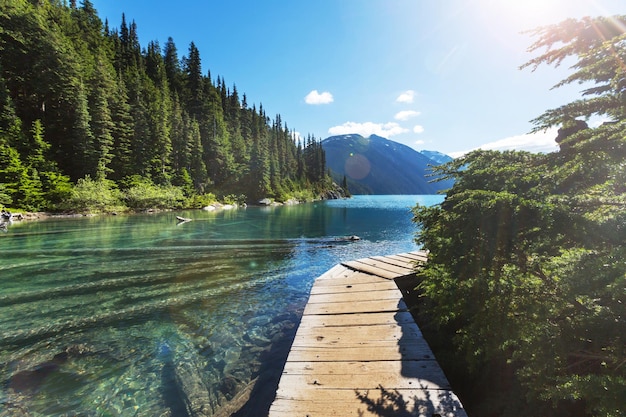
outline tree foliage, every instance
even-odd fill
[[[103,178],[93,179],[89,176],[84,177],[86,178],[79,179],[75,187],[73,188],[71,196],[67,202],[68,206],[73,208],[82,212],[95,213],[109,212],[124,207],[122,200],[123,196],[114,182]]]
[[[119,29],[104,26],[90,0],[77,2],[4,0],[0,12],[0,132],[0,180],[14,204],[34,209],[53,209],[66,189],[69,179],[74,183],[88,176],[94,181],[109,180],[119,182],[136,174],[155,186],[178,186],[189,196],[212,191],[221,195],[244,194],[249,198],[276,197],[327,182],[325,168],[311,165],[305,152],[298,153],[297,144],[280,115],[271,120],[260,105],[249,108],[245,94],[242,101],[236,86],[228,88],[223,77],[215,79],[203,71],[200,52],[192,41],[186,56],[179,58],[173,39],[169,38],[163,50],[157,42],[149,42],[145,48],[141,48],[137,23],[122,15]],[[307,152],[317,154],[321,148],[316,140],[306,143]],[[61,189],[50,190],[45,187],[55,184]],[[296,169],[307,164],[309,171]]]
[[[416,241],[430,250],[429,263],[421,274],[420,288],[424,297],[424,307],[441,333],[452,338],[457,365],[469,368],[473,376],[491,382],[492,396],[476,407],[479,415],[568,415],[619,416],[626,408],[626,185],[626,115],[624,111],[626,40],[626,17],[569,20],[533,32],[538,38],[530,50],[547,49],[524,66],[557,65],[567,58],[575,58],[573,73],[556,87],[576,81],[586,83],[583,98],[548,111],[535,120],[537,130],[559,125],[560,152],[542,155],[519,152],[474,151],[436,170],[455,181],[441,206],[414,208],[415,220],[420,227]],[[595,114],[610,119],[598,127],[590,128],[584,121]]]

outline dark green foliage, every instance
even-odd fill
[[[536,120],[538,128],[560,125],[560,151],[542,156],[519,152],[476,151],[437,169],[440,174],[456,180],[441,206],[414,208],[415,220],[421,227],[416,240],[430,250],[429,263],[421,274],[420,288],[424,300],[422,313],[436,327],[442,356],[454,364],[453,375],[464,367],[470,370],[470,378],[486,384],[490,393],[470,392],[467,405],[478,415],[521,416],[541,415],[620,416],[626,408],[626,263],[626,185],[626,118],[623,109],[623,65],[617,65],[615,59],[626,56],[624,28],[626,17],[572,20],[536,31],[540,38],[532,49],[547,46],[550,50],[527,65],[556,64],[571,54],[578,59],[574,74],[561,84],[579,80],[594,80],[597,87],[585,90],[585,98],[549,111]],[[574,117],[588,117],[594,114],[610,116],[612,121],[591,129]]]
[[[14,148],[9,146],[0,146],[0,181],[4,186],[4,191],[8,194],[10,199],[13,200],[20,197],[21,188],[26,176],[26,169],[21,162],[18,151]]]
[[[347,196],[350,197],[351,195],[349,190],[348,183],[346,175],[343,175],[342,181],[341,182],[341,186],[343,190],[345,190]]]
[[[122,199],[123,197],[116,184],[109,180],[105,179],[98,179],[94,180],[87,176],[85,178],[79,179],[75,187],[73,188],[71,196],[67,202],[68,208],[82,212],[99,213],[118,210],[123,207]]]
[[[8,193],[6,191],[6,187],[4,184],[0,183],[0,207],[4,207],[9,205],[12,203],[12,199]]]
[[[132,163],[132,153],[131,153],[135,122],[132,116],[130,103],[125,83],[119,78],[114,87],[113,94],[109,97],[110,101],[109,105],[111,113],[111,118],[113,122],[113,126],[111,133],[113,140],[112,159],[109,167],[112,171],[109,175],[112,180],[118,180],[123,178],[132,174],[134,167]]]
[[[157,42],[149,42],[143,50],[140,44],[137,24],[122,15],[119,30],[102,23],[90,1],[74,2],[6,0],[0,11],[0,140],[0,179],[14,204],[33,209],[53,208],[68,196],[69,178],[75,182],[88,176],[94,180],[81,183],[82,188],[93,189],[107,184],[105,180],[119,181],[137,174],[156,187],[178,186],[189,197],[212,190],[220,195],[247,195],[249,199],[284,196],[306,188],[313,189],[326,182],[324,157],[313,141],[300,152],[279,114],[272,122],[261,108],[249,107],[244,94],[242,103],[236,86],[227,89],[223,76],[214,81],[202,72],[200,52],[192,42],[186,56],[179,61],[176,45],[170,37],[162,51]],[[81,207],[95,207],[91,202]],[[309,172],[297,168],[308,166]]]
[[[139,210],[153,208],[179,208],[183,206],[185,199],[182,189],[171,185],[163,186],[156,185],[142,177],[137,176],[130,179],[128,188],[124,193],[124,199],[128,207],[135,210]]]

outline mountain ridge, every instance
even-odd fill
[[[347,134],[328,137],[322,141],[322,146],[326,154],[326,165],[332,172],[335,180],[341,180],[345,175],[349,190],[353,194],[436,194],[450,187],[452,183],[448,181],[433,182],[431,167],[453,159],[445,154],[434,151],[428,151],[424,154],[405,145],[376,135],[371,135],[367,138],[357,134]]]

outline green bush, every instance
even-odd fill
[[[194,195],[187,199],[186,206],[190,208],[201,208],[209,205],[218,201],[216,197],[213,193],[205,193],[198,195]]]
[[[61,208],[72,196],[73,186],[68,177],[59,173],[51,172],[45,172],[40,175],[42,184],[44,190],[48,190],[44,193],[47,209],[55,210]]]
[[[181,188],[169,185],[162,186],[156,185],[145,179],[140,182],[134,182],[134,185],[124,192],[124,200],[129,208],[136,210],[141,210],[153,208],[164,209],[177,208],[181,208],[185,199],[184,194]]]
[[[93,180],[89,175],[84,178],[78,180],[71,193],[71,196],[64,208],[82,212],[100,213],[110,211],[122,211],[126,209],[122,201],[122,195],[113,181],[103,179]]]
[[[9,194],[6,193],[6,187],[4,184],[0,184],[0,207],[4,207],[7,206],[12,203],[12,199]]]
[[[242,194],[238,195],[232,194],[231,194],[224,196],[222,199],[223,203],[232,205],[234,204],[239,205],[243,205],[246,201],[246,196]]]
[[[316,199],[316,195],[315,194],[312,190],[308,189],[302,189],[300,190],[296,190],[290,193],[289,194],[287,199],[293,199],[297,200],[301,202],[310,202],[315,200]]]

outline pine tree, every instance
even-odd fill
[[[87,173],[94,178],[106,178],[111,172],[110,164],[113,157],[112,149],[114,144],[114,139],[112,134],[115,127],[113,121],[110,109],[110,95],[114,90],[114,81],[110,78],[110,74],[106,69],[106,62],[100,57],[92,82],[90,106],[91,123],[90,124],[94,139],[90,152],[86,157],[87,164],[90,166]]]
[[[185,120],[186,128],[186,134],[191,145],[191,156],[189,172],[193,181],[194,187],[198,193],[205,193],[209,179],[207,174],[207,170],[204,162],[203,153],[198,122],[192,118],[188,118]]]
[[[198,50],[194,43],[191,42],[188,53],[188,57],[183,58],[185,79],[185,87],[186,95],[188,99],[187,104],[187,108],[190,115],[198,121],[202,120],[203,116],[204,102],[204,85],[202,75],[200,55]]]
[[[0,184],[3,184],[4,190],[11,200],[11,201],[18,202],[20,195],[22,179],[25,174],[25,168],[20,160],[19,153],[15,148],[8,146],[0,146]]]
[[[191,146],[188,140],[188,136],[186,133],[185,119],[188,119],[188,115],[185,114],[180,105],[177,95],[175,93],[172,105],[171,118],[170,118],[172,149],[172,164],[173,176],[172,183],[175,185],[184,185],[183,177],[188,176],[191,163]]]
[[[224,119],[224,113],[218,93],[214,86],[213,86],[205,80],[204,90],[205,104],[205,116],[199,120],[202,141],[202,145],[204,150],[205,163],[210,179],[218,186],[223,185],[233,173],[234,162],[227,125]]]
[[[15,146],[22,141],[20,138],[22,134],[21,129],[22,123],[16,113],[12,98],[2,75],[2,68],[0,65],[0,146]]]
[[[151,154],[151,175],[156,184],[168,184],[170,180],[171,168],[172,141],[171,134],[171,120],[172,106],[171,97],[163,60],[158,43],[152,41],[148,47],[146,58],[146,72],[152,83],[146,83],[145,90],[149,92],[148,102],[149,106],[150,124],[152,128],[152,138],[150,146]]]
[[[134,133],[134,121],[131,112],[131,107],[124,81],[119,77],[116,82],[114,87],[113,94],[109,97],[110,101],[111,118],[113,122],[113,126],[111,133],[113,140],[112,158],[110,166],[111,170],[110,178],[114,180],[120,180],[131,175],[133,170],[132,155],[132,144]]]
[[[65,154],[62,159],[64,163],[65,169],[73,180],[76,180],[97,172],[97,153],[95,139],[90,127],[91,119],[88,106],[88,101],[84,87],[79,88],[74,110],[74,121],[69,139],[69,143],[66,144]]]
[[[169,86],[173,94],[180,96],[183,92],[183,87],[182,72],[179,61],[177,49],[173,40],[170,36],[164,46],[164,60],[165,70]]]
[[[252,121],[252,134],[253,140],[249,174],[249,180],[245,182],[250,186],[246,190],[248,195],[253,199],[263,198],[271,195],[273,191],[271,185],[271,176],[268,143],[268,133],[266,117],[261,104],[258,113],[253,112]]]

